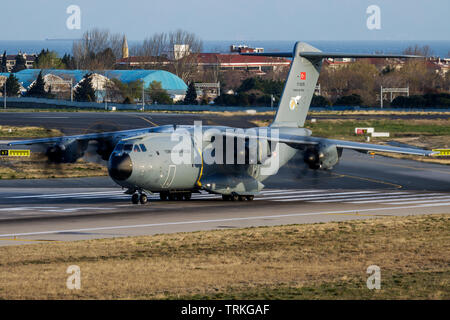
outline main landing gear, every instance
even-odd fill
[[[141,203],[142,204],[146,204],[148,202],[148,198],[146,194],[142,193],[138,194],[139,193],[134,193],[131,198],[132,203],[135,204]]]
[[[190,192],[160,192],[160,199],[163,201],[169,200],[170,201],[180,201],[184,200],[187,201],[191,199],[192,193]]]
[[[222,197],[223,200],[226,201],[246,201],[244,200],[250,201],[254,200],[254,195],[239,195],[232,193],[234,194],[227,195],[223,194]]]

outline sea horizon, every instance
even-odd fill
[[[417,45],[421,47],[426,45],[430,47],[433,56],[444,58],[450,57],[450,40],[303,40],[323,51],[336,52],[371,53],[390,53],[397,54],[401,53],[407,48]],[[0,55],[5,51],[9,54],[16,54],[20,51],[29,54],[38,53],[43,49],[48,49],[56,52],[61,56],[72,53],[72,43],[78,39],[47,39],[43,40],[0,40]],[[265,52],[276,52],[291,51],[296,40],[203,40],[203,48],[202,52],[211,52],[224,53],[229,52],[230,45],[247,45],[253,47],[263,47]],[[143,40],[128,40],[130,48],[139,44]]]

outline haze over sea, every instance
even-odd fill
[[[371,41],[339,41],[335,40],[331,41],[325,40],[315,41],[304,40],[322,51],[337,52],[370,53],[402,53],[407,47],[416,45],[421,46],[428,45],[431,49],[433,55],[443,58],[450,57],[450,40],[444,40],[440,41],[418,40],[399,41],[393,40]],[[43,49],[48,49],[56,52],[61,56],[67,53],[71,54],[73,40],[59,39],[53,40],[36,40],[12,41],[0,40],[0,55],[5,49],[8,54],[15,54],[19,51],[25,52],[29,54],[34,53],[38,53]],[[203,52],[219,52],[224,53],[229,52],[229,46],[233,44],[244,44],[253,47],[260,47],[264,48],[265,52],[285,52],[293,50],[294,41],[281,41],[277,40],[269,41],[229,41],[223,40],[217,41],[207,40],[203,42]],[[140,43],[140,41],[132,40],[128,40],[130,48]]]

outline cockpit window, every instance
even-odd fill
[[[142,151],[143,152],[147,152],[147,150],[144,144],[141,144],[139,145]]]
[[[123,150],[123,151],[128,152],[132,151],[133,145],[131,144],[125,144]]]
[[[134,152],[141,152],[140,147],[139,149],[139,145],[135,144],[137,145],[134,145]]]
[[[124,145],[123,143],[118,143],[115,148],[114,151],[116,152],[120,152],[118,153],[122,152]]]

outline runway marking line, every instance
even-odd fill
[[[34,242],[62,242],[59,240],[42,240],[28,239],[8,238],[4,239],[0,238],[0,241],[11,241]]]
[[[133,117],[139,118],[151,124],[152,126],[157,127],[159,126],[157,124],[153,122],[148,119],[141,116],[135,116]]]
[[[372,160],[372,162],[376,162],[378,164],[386,166],[392,166],[405,168],[409,169],[420,170],[424,170],[428,171],[437,172],[448,174],[450,174],[450,172],[446,171],[444,171],[432,168],[428,168],[409,166],[397,164],[387,164],[382,161],[377,161]],[[355,159],[355,161],[359,161],[361,162],[363,160]],[[435,164],[435,163],[422,162],[422,163]],[[392,159],[396,159],[397,158],[393,158],[387,157],[388,158]],[[380,156],[382,157],[386,157],[387,156]]]
[[[346,177],[356,179],[363,180],[367,181],[372,182],[394,186],[395,188],[399,189],[403,188],[403,186],[398,184],[392,183],[374,179],[361,177],[357,176],[350,175],[338,173],[335,173],[331,172],[331,175],[338,175],[342,177]]]
[[[29,236],[47,234],[51,234],[77,232],[77,233],[84,232],[88,232],[106,230],[116,230],[125,229],[144,228],[164,226],[183,225],[195,224],[218,223],[237,221],[244,221],[270,219],[285,218],[304,216],[327,215],[357,214],[362,215],[358,212],[371,212],[391,210],[408,209],[429,207],[444,206],[450,205],[450,201],[446,203],[430,204],[424,204],[413,206],[373,208],[354,210],[328,211],[322,212],[300,213],[279,215],[259,216],[235,218],[229,218],[205,220],[181,221],[160,223],[133,225],[127,225],[103,227],[87,228],[45,231],[10,234],[0,234],[0,237],[6,237]]]

